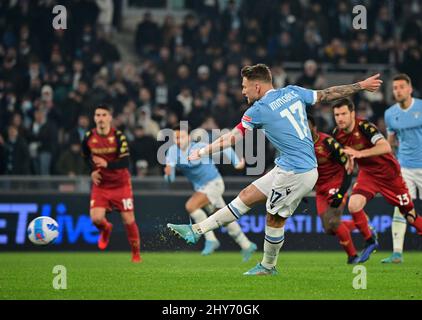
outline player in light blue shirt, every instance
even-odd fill
[[[183,175],[190,181],[194,190],[197,191],[213,180],[222,178],[214,162],[211,157],[207,158],[202,158],[197,160],[189,161],[188,156],[192,151],[206,146],[206,144],[202,142],[192,142],[191,140],[184,151],[176,144],[172,145],[167,152],[166,160],[166,164],[171,167],[171,174],[165,177],[168,182],[173,182],[175,175],[175,169],[180,170]],[[243,164],[238,157],[232,148],[223,150],[224,155],[230,159],[234,167],[239,167],[239,169],[243,169]]]
[[[396,154],[401,167],[401,171],[410,193],[413,199],[417,199],[417,190],[419,190],[419,198],[422,199],[422,100],[412,97],[412,88],[411,79],[405,74],[397,74],[393,79],[393,93],[396,103],[385,111],[385,122],[388,136],[388,140],[392,146],[398,145]],[[403,262],[403,247],[407,223],[405,219],[396,207],[395,207],[392,224],[393,254],[389,257],[381,261],[384,263],[399,263]]]
[[[205,147],[206,143],[191,141],[187,128],[178,126],[173,129],[175,145],[174,143],[167,152],[166,159],[165,177],[166,181],[171,182],[175,180],[175,170],[178,169],[191,183],[195,192],[187,201],[185,207],[194,221],[199,223],[207,218],[207,213],[212,214],[215,210],[227,206],[222,196],[225,189],[224,182],[211,156],[202,158],[195,160],[188,160],[188,155],[195,150]],[[238,223],[235,221],[227,225],[228,234],[239,244],[244,261],[248,261],[253,253],[258,247],[248,239],[241,229]],[[212,231],[205,235],[205,246],[202,252],[203,255],[208,255],[214,252],[221,245]],[[228,148],[223,150],[224,155],[229,159],[235,168],[239,170],[243,169],[245,164],[244,159],[240,160],[232,148]]]
[[[311,170],[317,167],[317,163],[311,133],[308,125],[306,113],[306,107],[314,104],[317,98],[316,91],[306,89],[296,86],[289,86],[279,89],[270,89],[262,98],[257,101],[247,110],[242,118],[242,124],[244,128],[251,130],[254,128],[265,130],[266,136],[280,154],[275,160],[275,164],[286,171],[291,171],[295,173],[303,173]]]
[[[305,107],[320,102],[329,102],[353,94],[362,90],[376,91],[382,83],[378,74],[356,84],[332,87],[324,90],[316,91],[294,86],[290,86],[280,89],[273,89],[271,72],[267,66],[262,64],[252,66],[247,66],[242,69],[242,92],[251,107],[245,112],[241,122],[233,130],[211,144],[199,150],[194,150],[188,159],[197,159],[232,145],[245,136],[245,129],[261,128],[279,153],[274,168],[241,191],[238,196],[229,204],[199,224],[189,225],[181,225],[167,224],[170,229],[190,243],[196,243],[201,235],[220,226],[234,221],[251,209],[255,204],[266,201],[267,215],[265,230],[264,253],[262,261],[244,275],[274,275],[278,273],[275,267],[277,262],[279,252],[284,242],[284,227],[286,219],[291,216],[303,197],[314,188],[317,178],[317,164],[311,134],[308,126]]]

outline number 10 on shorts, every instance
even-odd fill
[[[130,198],[126,198],[128,199],[122,199],[122,202],[124,210],[128,211],[132,211],[133,209],[133,200]]]

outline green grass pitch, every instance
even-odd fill
[[[129,252],[67,253],[0,253],[0,299],[123,299],[160,300],[179,299],[183,300],[202,299],[210,300],[267,299],[283,300],[288,299],[404,299],[409,300],[422,299],[422,252],[405,252],[405,263],[398,265],[382,265],[379,260],[386,256],[388,252],[380,252],[373,254],[370,260],[364,264],[367,271],[367,289],[355,290],[352,285],[354,276],[353,266],[345,264],[345,255],[341,252],[281,252],[279,259],[279,275],[270,277],[248,277],[241,274],[258,263],[263,253],[256,253],[248,263],[242,263],[240,254],[236,252],[221,252],[205,257],[196,252],[185,252],[159,253],[147,252],[143,254],[144,263],[138,264],[131,264]],[[64,265],[67,270],[67,290],[57,290],[53,289],[53,278],[57,275],[52,273],[54,265]]]

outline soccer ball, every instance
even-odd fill
[[[53,219],[49,217],[45,216],[41,216],[31,221],[28,227],[27,232],[29,240],[33,243],[37,245],[46,245],[53,242],[59,235],[58,226],[57,222]]]

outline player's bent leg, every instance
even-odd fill
[[[98,246],[100,250],[105,250],[109,243],[109,241],[113,225],[107,221],[106,217],[106,208],[98,207],[94,207],[96,208],[91,208],[90,213],[91,220],[95,226],[99,229],[100,233],[100,235],[98,241]]]
[[[227,231],[234,241],[241,247],[242,261],[244,262],[249,261],[252,255],[257,249],[256,244],[250,241],[244,233],[241,228],[237,221],[234,221],[226,225]],[[219,196],[215,198],[215,194],[211,199],[210,195],[207,195],[212,203],[202,208],[208,215],[212,215],[217,210],[227,205],[221,195],[217,195]],[[210,233],[211,232],[206,232],[205,236]]]
[[[236,220],[242,215],[250,210],[250,206],[266,200],[266,195],[254,186],[249,184],[230,204],[222,208],[202,222],[191,226],[189,225],[180,225],[168,224],[167,227],[177,235],[184,239],[187,243],[192,244],[196,243],[203,234],[207,232],[218,228]]]
[[[256,203],[263,202],[267,199],[265,194],[264,194],[252,184],[251,184],[240,192],[238,196],[226,206],[220,209],[204,221],[196,225],[192,226],[196,233],[202,234],[228,224],[239,219],[243,215],[250,210],[251,206],[255,205]]]
[[[266,192],[268,196],[266,204],[267,216],[265,232],[264,247],[264,253],[262,261],[253,269],[245,273],[247,275],[268,274],[277,274],[275,267],[277,262],[279,252],[284,242],[284,227],[286,219],[292,215],[300,203],[303,197],[313,189],[318,178],[318,174],[317,169],[313,169],[304,173],[294,173],[285,171],[279,167],[275,167],[271,172],[275,172],[271,177],[269,192]],[[268,186],[261,184],[257,184],[266,190]]]
[[[277,214],[273,215],[274,214],[267,213],[267,218],[265,230],[264,253],[262,261],[250,270],[244,273],[244,275],[274,275],[279,274],[275,267],[278,257],[279,252],[284,242],[284,227],[286,219],[282,217]]]
[[[418,234],[421,235],[422,235],[422,218],[416,213],[415,209],[408,211],[404,208],[400,208],[401,212],[405,218],[407,222],[411,225],[416,228]]]
[[[140,255],[140,239],[139,230],[135,220],[135,216],[133,211],[125,211],[121,213],[123,223],[125,227],[129,244],[131,248],[132,256],[132,262],[137,263],[142,262],[142,259]]]
[[[369,227],[367,215],[363,209],[367,203],[367,199],[364,195],[360,194],[354,194],[349,198],[348,209],[351,214],[357,228],[363,236],[365,240],[371,239],[372,235]]]
[[[356,226],[365,239],[365,244],[364,248],[361,253],[358,262],[361,263],[365,262],[369,259],[371,254],[376,251],[379,245],[377,240],[370,228],[368,218],[364,210],[363,209],[367,202],[367,197],[362,194],[356,193],[350,197],[348,207]]]
[[[211,216],[216,210],[216,208],[220,209],[226,206],[226,204],[222,196],[225,190],[224,181],[221,179],[216,179],[205,186],[198,191],[205,193],[210,203],[206,207],[202,208]],[[240,227],[236,220],[226,225],[227,231],[228,233],[233,239],[241,248],[241,253],[244,261],[248,261],[254,252],[257,248],[255,244],[249,241],[249,240],[243,232]],[[213,232],[209,231],[210,232],[205,233],[205,237]]]
[[[206,194],[201,192],[195,192],[188,200],[185,205],[186,210],[189,212],[190,216],[196,224],[197,224],[207,219],[207,213],[201,208],[207,207],[210,203],[210,202]],[[211,231],[204,234],[205,238],[205,244],[204,248],[201,253],[203,255],[208,255],[212,254],[215,250],[219,248],[220,244],[216,237],[214,232]]]
[[[90,218],[94,225],[101,228],[103,225],[103,223],[107,221],[105,217],[106,215],[106,208],[99,207],[95,207],[90,209]]]
[[[198,209],[205,207],[210,204],[210,202],[206,194],[201,192],[194,192],[193,194],[188,200],[185,205],[185,208],[187,212],[192,215],[192,213],[196,211]],[[205,216],[206,218],[206,215],[204,211]]]
[[[348,256],[347,261],[348,264],[356,264],[359,259],[356,249],[353,242],[349,228],[342,222],[341,217],[343,208],[338,208],[328,207],[328,209],[320,216],[323,224],[324,229],[327,234],[336,235],[339,240],[340,245],[342,246]]]
[[[241,249],[242,261],[247,262],[251,258],[253,253],[257,250],[257,245],[249,240],[248,238],[242,230],[238,222],[234,221],[226,225],[227,231],[231,238],[239,245]],[[222,196],[223,195],[207,195],[213,203],[212,207],[221,208],[227,205],[226,204]],[[206,236],[209,232],[205,234]]]

